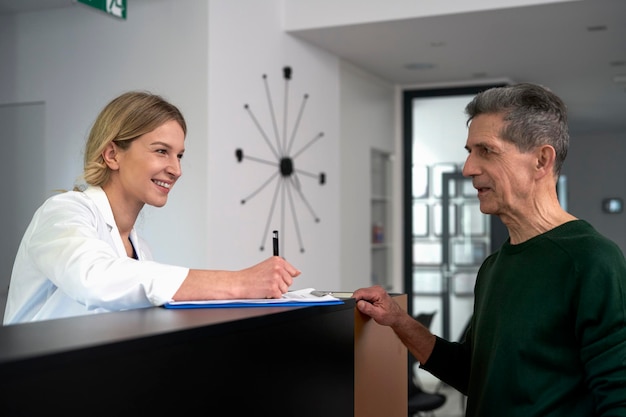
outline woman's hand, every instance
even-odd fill
[[[251,267],[238,271],[205,270],[191,269],[183,282],[172,298],[176,301],[184,301],[222,299],[278,298],[288,291],[294,280],[301,272],[283,258],[278,256],[273,256]]]

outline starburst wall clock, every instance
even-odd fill
[[[305,251],[303,240],[300,229],[297,208],[304,206],[311,217],[316,223],[320,220],[304,193],[301,178],[312,178],[320,185],[324,185],[326,181],[326,176],[325,172],[315,173],[301,169],[297,163],[297,159],[312,145],[325,135],[322,131],[310,137],[302,137],[298,130],[301,121],[309,98],[309,94],[304,94],[300,102],[297,114],[293,121],[289,121],[289,86],[292,76],[292,67],[283,67],[284,89],[282,124],[282,129],[279,129],[279,123],[277,119],[272,95],[269,88],[267,75],[263,74],[262,78],[270,117],[269,128],[260,123],[250,105],[245,104],[244,108],[258,131],[260,138],[264,140],[274,157],[273,160],[248,155],[242,148],[237,148],[235,152],[237,162],[247,161],[274,166],[276,170],[271,174],[253,191],[240,201],[244,204],[265,190],[273,193],[260,243],[260,250],[264,251],[269,231],[277,210],[280,210],[280,229],[285,237],[286,231],[286,217],[290,216],[301,254]],[[284,257],[285,251],[281,246],[280,252]],[[283,246],[286,239],[282,239],[279,245]],[[297,205],[297,200],[303,204]]]

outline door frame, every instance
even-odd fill
[[[411,315],[415,315],[413,304],[414,299],[413,282],[413,220],[412,216],[413,198],[412,170],[413,166],[413,100],[418,98],[465,95],[475,94],[493,87],[506,86],[504,83],[456,87],[427,89],[412,89],[403,91],[402,102],[403,156],[403,181],[402,188],[403,210],[403,242],[402,246],[403,258],[403,279],[404,291],[407,295],[407,312]]]

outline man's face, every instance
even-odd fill
[[[537,159],[533,152],[521,153],[515,144],[504,140],[499,136],[504,124],[501,114],[483,114],[474,118],[470,123],[467,141],[465,146],[469,153],[463,169],[463,175],[472,178],[473,185],[478,191],[481,212],[494,215],[516,217],[523,214],[532,205],[535,185],[534,176]]]

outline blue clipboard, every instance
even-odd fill
[[[188,303],[181,302],[173,303],[166,303],[162,306],[167,309],[176,309],[219,308],[239,308],[262,307],[296,307],[313,306],[336,305],[345,303],[341,300],[333,300],[314,302],[272,302],[270,299],[268,302],[258,303],[236,302],[228,303],[230,302],[222,303],[196,303],[198,302]]]

